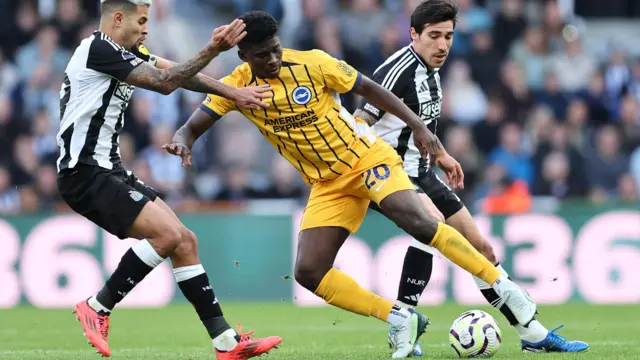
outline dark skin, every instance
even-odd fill
[[[295,268],[295,277],[299,284],[314,292],[321,280],[333,265],[337,253],[349,234],[346,229],[335,227],[319,227],[300,231],[297,258]],[[415,144],[425,157],[427,152],[437,158],[443,150],[441,142],[426,127],[420,118],[392,93],[364,76],[354,91],[382,109],[397,116],[413,129]],[[385,215],[409,234],[425,244],[430,244],[437,231],[437,221],[428,214],[417,193],[411,189],[394,193],[386,197],[380,205]],[[282,61],[282,50],[278,37],[273,37],[259,44],[241,48],[239,52],[240,58],[249,64],[253,73],[259,78],[274,78],[278,75]],[[197,108],[185,125],[178,130],[174,136],[172,144],[164,144],[163,149],[170,153],[181,157],[184,165],[191,165],[191,148],[196,140],[218,120]]]

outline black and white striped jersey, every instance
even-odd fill
[[[98,166],[108,169],[112,169],[120,164],[119,136],[124,124],[124,114],[135,88],[126,83],[125,79],[131,71],[145,61],[154,59],[149,55],[126,50],[102,32],[96,31],[93,35],[83,40],[74,53],[67,66],[60,94],[60,128],[56,138],[60,153],[57,163],[58,171],[74,167],[79,163]]]
[[[438,120],[441,114],[442,98],[442,90],[438,69],[429,69],[413,48],[411,44],[398,51],[386,60],[375,72],[371,79],[392,92],[399,98],[412,110],[421,117],[431,131],[436,134]],[[395,148],[404,161],[404,170],[414,178],[427,172],[428,160],[422,160],[419,151],[415,146],[411,129],[399,118],[382,110],[370,103],[364,101],[359,107],[378,120],[373,127],[375,133],[385,141]]]

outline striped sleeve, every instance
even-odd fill
[[[396,57],[393,61],[389,61],[378,68],[371,78],[374,81],[391,92],[399,98],[403,99],[412,86],[411,82],[414,78],[413,74],[416,68],[417,60],[410,51],[406,51]],[[359,108],[363,110],[378,120],[382,118],[385,112],[381,109],[367,101],[367,99],[363,99],[360,104]]]

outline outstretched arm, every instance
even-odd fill
[[[188,90],[201,93],[217,95],[233,101],[241,108],[257,110],[269,107],[269,104],[262,101],[263,98],[272,97],[267,93],[273,89],[268,85],[262,85],[255,87],[237,88],[227,85],[220,81],[200,73],[186,80],[181,87]],[[177,63],[156,56],[156,67],[160,69],[164,69],[172,67]]]
[[[191,166],[191,149],[196,140],[217,121],[220,117],[214,117],[199,108],[197,108],[185,124],[180,128],[175,133],[171,144],[165,144],[161,147],[163,149],[171,154],[182,157],[182,166]]]
[[[188,80],[200,72],[215,57],[220,53],[233,47],[247,35],[244,31],[245,25],[241,20],[236,19],[231,24],[216,28],[213,32],[213,37],[209,44],[188,61],[165,69],[158,69],[144,62],[131,71],[126,78],[127,83],[167,95],[171,93],[178,88],[183,86]]]
[[[445,153],[444,147],[438,138],[430,131],[426,127],[423,121],[408,107],[396,96],[391,92],[365,76],[362,76],[359,86],[355,89],[355,92],[367,99],[371,103],[377,107],[385,111],[395,115],[407,124],[414,131],[414,139],[418,148],[424,157],[428,153],[434,158],[438,158],[441,154]]]
[[[448,154],[440,140],[435,135],[437,143],[437,146],[441,149],[438,157],[431,157],[431,165],[436,164],[446,173],[449,184],[455,189],[464,189],[464,174],[460,165],[455,159]],[[371,126],[379,120],[372,115],[361,109],[357,109],[353,116],[366,122]]]

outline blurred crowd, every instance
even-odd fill
[[[585,198],[594,201],[640,201],[640,60],[620,43],[612,42],[595,49],[586,45],[584,23],[562,9],[556,1],[526,0],[457,0],[460,10],[454,43],[449,60],[441,72],[445,98],[438,136],[465,171],[465,189],[460,195],[470,205],[511,195],[560,199]],[[56,184],[57,133],[59,120],[59,92],[66,64],[78,43],[98,28],[99,0],[0,0],[0,214],[52,209],[59,200]],[[180,160],[163,153],[160,148],[184,122],[204,97],[181,89],[167,97],[138,88],[126,113],[124,132],[120,138],[122,160],[139,178],[157,188],[171,205],[185,209],[213,201],[240,201],[254,199],[294,199],[303,205],[307,190],[294,169],[274,152],[252,125],[235,112],[226,116],[195,145],[193,168],[182,168]],[[409,42],[409,15],[419,0],[154,0],[148,48],[159,55],[180,60],[192,54],[186,52],[191,41],[202,47],[217,19],[222,23],[250,9],[266,9],[280,20],[284,45],[303,50],[318,48],[347,61],[368,76],[390,55]],[[213,62],[206,72],[219,78],[239,63],[232,51]],[[353,112],[360,99],[344,98],[346,106]],[[165,36],[154,36],[154,30],[164,31]]]

